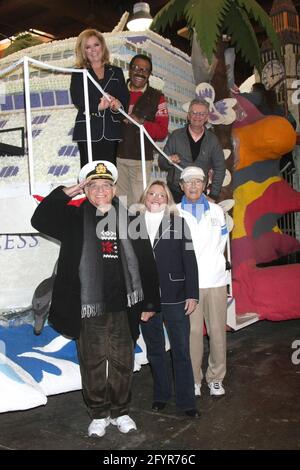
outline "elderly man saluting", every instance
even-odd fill
[[[88,429],[88,436],[102,437],[109,423],[117,426],[120,432],[126,433],[136,429],[136,424],[128,415],[133,368],[134,344],[138,336],[138,327],[141,314],[144,322],[160,309],[159,285],[156,268],[151,246],[148,240],[131,240],[128,233],[127,212],[115,197],[117,176],[117,169],[112,163],[105,161],[93,161],[82,168],[79,174],[79,183],[71,187],[59,187],[46,197],[37,208],[32,218],[32,225],[39,231],[60,241],[61,245],[49,319],[49,323],[60,333],[77,339],[77,346],[82,380],[83,394],[92,421]],[[72,198],[85,192],[86,199],[79,207],[69,204]]]
[[[183,170],[180,176],[180,184],[184,195],[181,202],[177,206],[180,213],[188,224],[191,234],[198,266],[199,292],[199,302],[194,311],[190,316],[190,349],[195,385],[195,395],[201,395],[203,344],[203,320],[204,318],[210,341],[210,349],[206,374],[206,380],[212,396],[220,396],[226,394],[222,382],[226,373],[226,326],[227,304],[227,282],[226,263],[224,255],[224,251],[228,236],[228,232],[223,211],[217,204],[211,203],[203,193],[205,185],[205,175],[203,169],[193,166],[189,166]]]

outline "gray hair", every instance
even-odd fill
[[[209,105],[207,101],[202,98],[195,98],[190,102],[188,110],[188,114],[190,112],[193,105],[202,105],[206,107],[208,112],[209,110]]]

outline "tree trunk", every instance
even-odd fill
[[[213,76],[211,80],[211,84],[214,88],[216,97],[216,101],[229,97],[229,91],[227,82],[227,78],[224,52],[227,46],[227,42],[221,40],[220,38],[216,52],[217,64]],[[214,125],[214,131],[220,141],[222,148],[231,150],[231,155],[226,161],[226,167],[232,176],[233,172],[234,162],[233,149],[231,133],[232,125]],[[219,197],[219,201],[232,198],[233,189],[232,188],[232,182],[228,185],[223,187]]]

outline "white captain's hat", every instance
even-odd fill
[[[108,161],[100,160],[90,162],[83,166],[79,173],[78,178],[79,183],[86,179],[90,180],[95,179],[106,179],[110,180],[115,184],[118,178],[118,171],[115,165]]]

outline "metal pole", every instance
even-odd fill
[[[140,136],[141,154],[142,170],[143,184],[143,188],[145,191],[147,184],[146,170],[145,155],[145,150],[144,135],[144,131],[143,126],[140,126]]]
[[[89,97],[88,88],[88,84],[87,69],[84,69],[83,72],[84,97],[85,105],[85,109],[86,129],[87,143],[88,159],[88,163],[92,162],[93,158],[92,152],[91,137],[90,116]]]
[[[29,73],[29,69],[28,58],[24,56],[23,68],[24,66],[24,77],[25,99],[25,112],[26,116],[27,138],[28,157],[29,179],[29,192],[31,196],[33,194],[34,178],[33,155],[32,127],[31,117],[30,94]]]
[[[230,238],[230,234],[229,232],[226,244],[227,258],[231,266],[231,251]],[[232,280],[232,266],[229,273],[229,284],[228,282],[229,288],[229,292],[228,292],[230,297],[233,297]],[[225,220],[228,228],[227,219],[227,214],[225,214]]]

